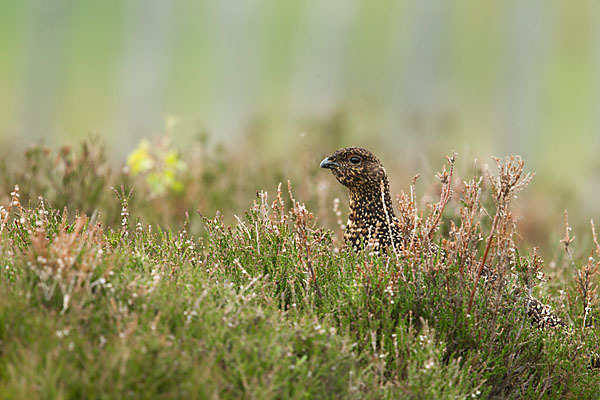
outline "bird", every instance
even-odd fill
[[[349,215],[344,234],[344,243],[358,251],[362,246],[371,243],[376,250],[397,247],[404,239],[399,227],[399,222],[394,212],[389,187],[389,182],[386,171],[379,159],[367,149],[356,147],[346,147],[338,150],[321,161],[320,167],[330,169],[337,180],[349,189]]]
[[[329,156],[324,158],[320,164],[321,168],[330,169],[335,178],[349,190],[349,215],[344,234],[345,245],[356,251],[361,251],[368,243],[376,252],[384,252],[390,249],[399,249],[408,239],[402,233],[398,219],[395,214],[391,198],[387,173],[380,160],[369,150],[358,147],[346,147],[337,150]],[[525,293],[527,313],[533,324],[543,329],[549,327],[567,327],[566,323],[555,314],[550,306],[541,302],[531,295],[528,290],[518,290],[514,293]],[[482,273],[483,281],[489,284],[500,279],[497,273],[491,269],[488,265],[484,265]],[[436,253],[440,251],[439,246],[432,244],[429,250]]]

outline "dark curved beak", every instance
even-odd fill
[[[326,168],[331,169],[335,168],[339,166],[338,164],[328,159],[330,158],[326,157],[325,160],[324,158],[320,164],[321,169],[322,168]]]

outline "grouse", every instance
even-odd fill
[[[372,245],[375,250],[383,250],[391,248],[399,248],[404,239],[392,204],[387,174],[385,169],[378,158],[367,149],[356,147],[349,147],[340,149],[321,161],[320,167],[330,169],[332,173],[340,183],[348,188],[349,194],[349,216],[344,236],[344,241],[346,245],[358,251],[366,244]],[[527,311],[532,322],[541,328],[561,326],[566,327],[565,323],[553,312],[551,307],[542,303],[530,295],[527,295]],[[482,273],[486,281],[492,282],[499,278],[486,264]],[[438,249],[434,244],[432,250]]]
[[[402,240],[397,218],[394,213],[391,199],[387,174],[379,159],[366,149],[355,147],[339,149],[320,163],[320,168],[329,168],[340,183],[349,189],[349,216],[344,236],[345,243],[355,249],[359,249],[364,244],[370,243],[377,249],[383,249],[398,246]]]

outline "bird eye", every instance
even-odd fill
[[[361,162],[361,158],[358,156],[351,156],[353,157],[349,157],[351,158],[349,159],[352,164],[356,164],[355,165],[360,163]]]

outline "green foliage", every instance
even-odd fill
[[[178,153],[172,148],[170,148],[168,139],[176,123],[173,116],[166,121],[166,129],[167,135],[162,140],[152,144],[147,139],[142,139],[136,148],[128,155],[127,164],[130,169],[133,177],[141,174],[145,176],[145,182],[148,186],[152,195],[155,196],[164,195],[167,190],[177,193],[181,193],[184,188],[183,184],[178,176],[186,167],[185,163],[180,159]]]
[[[69,185],[32,204],[21,205],[21,193],[35,189],[27,180],[0,209],[0,383],[3,395],[12,398],[117,398],[128,396],[151,398],[490,398],[595,398],[600,379],[599,370],[589,369],[590,355],[598,343],[598,328],[588,322],[595,312],[594,270],[582,270],[587,283],[585,292],[567,287],[568,298],[546,299],[575,329],[539,329],[529,322],[523,291],[512,290],[513,285],[537,286],[540,263],[537,253],[518,252],[506,224],[497,223],[502,234],[493,243],[489,263],[500,271],[507,268],[505,284],[478,285],[471,313],[468,306],[475,275],[461,260],[481,253],[481,224],[464,225],[478,204],[467,195],[480,192],[477,184],[466,190],[459,217],[448,218],[447,238],[436,239],[446,252],[446,259],[422,250],[431,244],[419,237],[412,248],[396,254],[355,253],[341,247],[337,238],[291,192],[283,196],[280,185],[274,197],[260,191],[248,210],[228,225],[226,216],[200,217],[204,226],[199,239],[192,231],[193,216],[184,216],[179,227],[150,225],[139,220],[149,220],[153,199],[144,204],[123,186],[109,201],[95,203],[97,208],[112,207],[117,216],[109,221],[94,211],[90,216],[70,211],[70,202],[82,201],[62,193]],[[427,224],[445,209],[434,203],[432,216],[417,217],[414,232],[428,232]],[[136,182],[142,192],[147,182],[123,175],[119,180]],[[61,198],[68,203],[66,212],[51,205]],[[399,200],[403,211],[415,205]],[[91,175],[79,180],[94,185]],[[580,295],[592,310],[582,307]],[[98,180],[109,180],[108,172]]]

